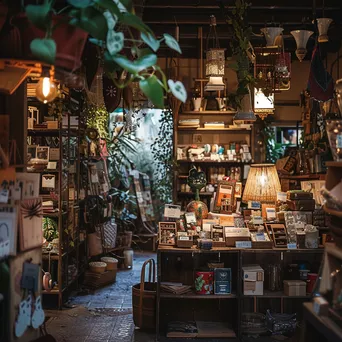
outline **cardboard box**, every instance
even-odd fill
[[[231,294],[231,282],[229,281],[215,281],[214,285],[214,293],[217,294]]]
[[[244,281],[264,281],[264,270],[258,265],[247,265],[242,267],[243,273],[243,277]]]
[[[242,267],[243,273],[243,278],[244,282],[243,286],[244,290],[244,295],[263,295],[264,277],[264,270],[258,265],[250,265]]]
[[[284,280],[284,294],[288,296],[306,296],[306,282],[299,280]]]
[[[263,290],[264,282],[262,281],[244,281],[244,287],[243,285],[244,291],[244,295],[251,295],[256,296],[263,295]]]
[[[215,268],[214,271],[214,280],[217,282],[231,282],[231,268]]]

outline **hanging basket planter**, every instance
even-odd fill
[[[77,69],[81,66],[81,59],[83,50],[88,37],[88,33],[66,22],[61,23],[63,16],[52,16],[53,24],[59,23],[53,31],[52,37],[55,41],[57,46],[57,50],[55,66],[69,71],[73,71]],[[20,32],[20,36],[22,53],[22,58],[32,60],[36,59],[32,54],[30,47],[31,41],[37,38],[43,39],[46,33],[32,24],[23,12],[12,19],[12,24],[18,28]]]

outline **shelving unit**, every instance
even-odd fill
[[[52,200],[57,211],[43,214],[43,218],[53,219],[58,225],[58,255],[43,249],[42,261],[42,269],[51,273],[53,281],[58,283],[51,291],[43,290],[43,303],[45,307],[61,308],[66,295],[73,286],[77,287],[79,278],[82,274],[84,263],[87,257],[86,243],[80,241],[79,212],[81,164],[80,146],[84,123],[81,119],[82,101],[81,94],[64,88],[64,96],[63,103],[68,105],[62,112],[64,120],[60,117],[58,121],[58,129],[36,128],[26,130],[29,138],[28,145],[48,146],[53,139],[55,148],[59,148],[59,156],[56,170],[33,171],[42,175],[52,173],[55,177],[54,197],[46,191],[40,194],[44,201]],[[39,108],[41,119],[47,111],[47,106],[31,99],[30,104]],[[71,126],[70,116],[79,118],[77,126]]]
[[[304,296],[286,296],[283,291],[267,291],[267,281],[264,282],[264,294],[260,296],[248,296],[243,294],[242,266],[250,264],[260,264],[266,271],[265,266],[269,264],[271,257],[273,263],[280,263],[283,268],[296,260],[310,260],[313,264],[317,261],[318,266],[325,249],[301,249],[295,250],[281,249],[247,249],[225,248],[214,248],[210,250],[202,250],[195,248],[190,249],[159,246],[157,254],[158,279],[157,290],[157,315],[156,319],[157,341],[161,339],[165,332],[167,323],[174,320],[179,321],[192,321],[196,320],[209,321],[223,321],[230,323],[238,339],[242,339],[243,333],[241,329],[241,315],[245,312],[265,312],[268,307],[279,312],[293,313],[297,312],[299,320],[301,316],[301,309],[303,301],[308,301],[312,297],[308,294]],[[228,295],[200,295],[192,292],[180,295],[161,292],[161,282],[180,282],[184,284],[193,286],[195,270],[201,270],[207,261],[217,260],[223,263],[232,270],[232,294]],[[182,311],[178,311],[181,305]]]
[[[174,135],[175,156],[177,159],[177,148],[186,148],[195,145],[201,147],[206,144],[223,146],[225,150],[224,155],[226,156],[226,152],[230,142],[244,142],[250,146],[254,146],[254,134],[253,127],[250,129],[239,127],[232,128],[227,126],[233,124],[233,118],[236,111],[229,110],[225,111],[211,110],[213,111],[185,111],[175,116]],[[243,163],[230,160],[226,157],[225,160],[198,160],[182,159],[176,160],[179,166],[175,171],[174,175],[173,198],[173,202],[181,204],[184,207],[188,198],[192,193],[181,189],[181,184],[186,183],[186,179],[185,174],[188,174],[190,166],[194,164],[207,174],[207,183],[216,186],[217,184],[210,181],[209,176],[209,167],[218,167],[225,168],[225,174],[232,167],[241,167],[241,182],[245,177],[243,166],[250,163]],[[182,126],[178,125],[178,121],[184,119],[191,119],[195,116],[199,117],[200,123],[199,127],[195,126]],[[224,122],[225,128],[204,128],[204,122]],[[195,139],[193,134],[201,135],[200,143]],[[202,197],[207,196],[207,205],[209,205],[211,196],[202,194]]]

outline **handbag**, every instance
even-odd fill
[[[277,335],[286,334],[293,334],[295,331],[297,323],[296,316],[296,314],[281,314],[271,313],[270,310],[267,310],[266,315],[266,321],[268,330]]]

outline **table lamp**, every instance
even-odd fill
[[[247,179],[242,199],[242,203],[248,203],[248,201],[257,201],[262,203],[275,204],[277,199],[277,192],[281,191],[281,187],[278,176],[276,168],[274,164],[252,164]]]

